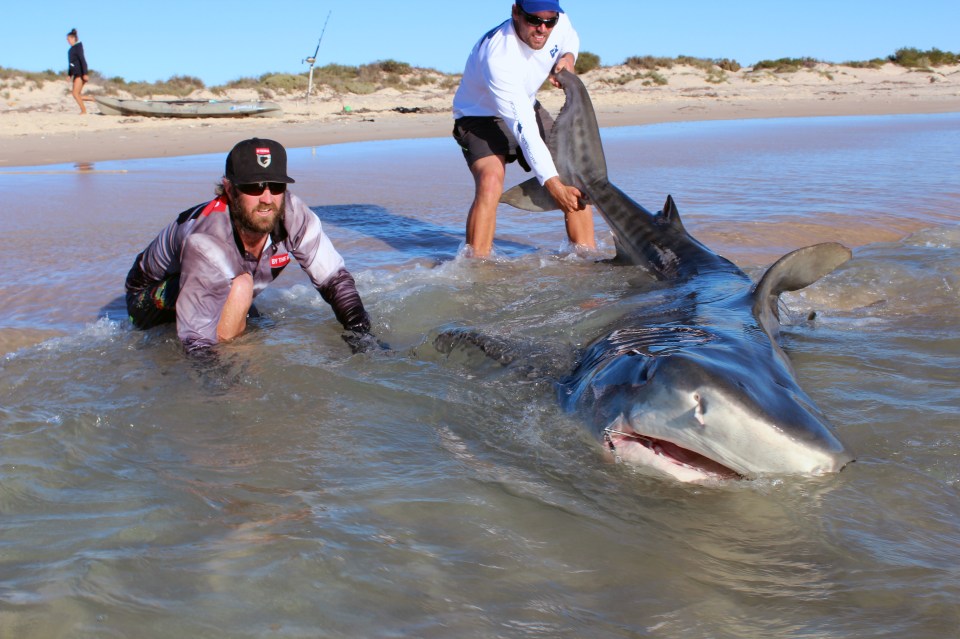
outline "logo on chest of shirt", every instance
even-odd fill
[[[550,54],[551,58],[554,58],[558,52],[559,48],[557,44],[550,50]]]
[[[270,258],[270,266],[272,269],[281,268],[287,265],[290,261],[290,257],[288,253],[283,254],[275,255]]]

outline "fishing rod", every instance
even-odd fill
[[[309,63],[310,67],[309,72],[308,90],[306,96],[306,103],[309,104],[310,96],[312,92],[313,76],[314,66],[321,42],[327,26],[332,10],[330,10],[325,20],[315,51],[313,55],[303,60],[304,63]]]

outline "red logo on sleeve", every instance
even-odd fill
[[[228,204],[225,194],[209,202],[200,215],[207,216],[213,213],[226,212]]]
[[[290,261],[290,257],[288,253],[276,255],[270,258],[270,267],[274,269],[277,268],[281,268],[287,265]]]

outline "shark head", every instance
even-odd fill
[[[756,353],[711,353],[729,347],[720,341],[657,356],[634,355],[617,357],[592,376],[590,383],[592,398],[603,398],[604,410],[597,413],[594,426],[610,451],[623,461],[650,468],[683,481],[699,481],[715,478],[752,478],[769,475],[819,475],[840,471],[853,457],[835,435],[825,417],[798,385],[780,359],[772,354],[762,363]]]
[[[791,363],[777,342],[780,324],[777,308],[780,292],[805,287],[849,258],[849,250],[837,244],[823,244],[796,250],[772,265],[754,287],[738,293],[734,291],[743,282],[729,273],[705,274],[676,285],[666,313],[646,307],[591,344],[560,392],[567,409],[586,413],[595,432],[620,460],[652,468],[686,482],[716,477],[755,477],[767,475],[819,475],[838,471],[853,459],[823,414],[798,383]]]

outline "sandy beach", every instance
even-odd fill
[[[42,83],[14,78],[0,81],[0,168],[224,152],[239,140],[253,135],[275,138],[291,148],[371,140],[449,136],[452,125],[451,106],[454,89],[443,88],[440,82],[409,91],[383,89],[367,95],[339,94],[318,86],[307,102],[305,94],[268,96],[284,108],[280,117],[233,119],[169,119],[101,115],[91,102],[88,115],[80,115],[65,80]],[[783,73],[745,68],[735,72],[712,73],[687,65],[657,70],[655,79],[627,66],[602,67],[582,74],[596,107],[601,126],[638,125],[673,121],[955,112],[960,111],[960,66],[945,66],[924,70],[909,69],[889,63],[879,68],[859,68],[821,63],[809,69]],[[202,90],[188,97],[192,99],[258,99],[256,90],[242,88],[220,96]],[[541,92],[541,102],[555,114],[563,104],[562,91],[551,89]],[[95,96],[101,88],[90,82],[85,92]],[[155,99],[173,99],[159,94]]]

